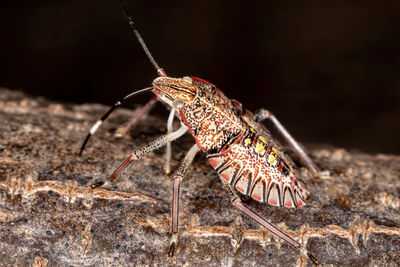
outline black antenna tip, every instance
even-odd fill
[[[83,151],[85,148],[87,143],[91,136],[90,132],[86,137],[81,147],[78,155],[81,156]]]
[[[151,63],[155,68],[157,72],[160,72],[160,68],[150,52],[140,34],[133,20],[133,19],[129,13],[126,5],[123,0],[120,0],[121,6],[122,6],[122,10],[124,15],[128,21],[136,37],[143,49]],[[159,73],[160,76],[166,76],[165,71],[161,70],[162,75]]]

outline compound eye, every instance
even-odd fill
[[[187,76],[183,77],[182,79],[191,84],[193,83],[193,81],[191,77]]]

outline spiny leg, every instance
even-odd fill
[[[183,135],[187,131],[188,127],[186,125],[182,125],[177,131],[170,133],[158,138],[141,148],[133,152],[114,172],[109,178],[109,182],[113,182],[118,175],[129,166],[132,161],[139,159],[146,154],[162,147],[166,145],[167,143],[176,139]],[[91,185],[92,188],[94,188],[105,185],[109,185],[107,181],[100,181]]]
[[[180,184],[182,181],[197,152],[201,150],[199,148],[196,143],[188,152],[176,173],[174,177],[173,193],[172,206],[172,217],[171,238],[170,245],[168,250],[168,254],[171,258],[174,254],[177,244],[178,223],[179,207],[179,198]]]
[[[117,128],[116,132],[115,132],[114,136],[119,137],[126,135],[130,127],[134,125],[141,119],[149,113],[154,106],[158,99],[156,95],[144,106],[137,112],[133,115],[131,119],[121,126]],[[171,142],[168,142],[166,148],[166,152],[165,156],[166,158],[165,169],[165,173],[166,175],[170,174],[171,170]],[[167,133],[171,133],[173,129],[173,121],[175,114],[175,109],[171,109],[168,119],[167,126]]]
[[[291,245],[300,253],[308,257],[312,261],[315,266],[320,266],[318,259],[310,253],[307,249],[303,247],[297,242],[285,233],[280,230],[257,214],[245,206],[242,202],[240,198],[234,189],[230,184],[225,181],[221,179],[225,188],[230,194],[232,204],[238,208],[238,209],[257,222],[263,226],[268,230]]]
[[[272,122],[279,132],[283,137],[291,146],[294,150],[295,152],[306,166],[313,174],[315,176],[319,176],[321,172],[321,171],[318,167],[307,154],[299,144],[279,121],[271,112],[265,109],[260,109],[255,113],[254,118],[257,122],[261,122],[266,119],[268,119]]]
[[[156,102],[158,101],[158,97],[154,96],[153,98],[136,112],[135,113],[131,118],[131,119],[122,125],[123,126],[118,127],[114,135],[116,137],[121,137],[127,134],[128,130],[133,126],[141,119],[145,117],[154,107]]]

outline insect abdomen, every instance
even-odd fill
[[[260,202],[264,202],[275,206],[298,207],[305,205],[304,199],[309,195],[307,188],[303,181],[297,177],[295,172],[291,166],[293,164],[290,159],[285,156],[273,146],[273,142],[269,144],[266,142],[265,138],[253,132],[249,132],[246,136],[242,136],[235,141],[231,146],[220,153],[212,154],[208,154],[207,157],[222,179],[229,183],[240,192]]]

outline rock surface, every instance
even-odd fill
[[[130,168],[119,177],[118,183],[108,188],[91,189],[87,186],[94,181],[109,176],[134,149],[165,133],[166,122],[157,116],[149,116],[140,122],[128,135],[118,139],[113,136],[114,129],[127,120],[135,111],[120,109],[98,131],[81,157],[76,154],[90,126],[108,109],[104,106],[95,104],[78,105],[54,103],[43,98],[27,96],[20,92],[0,88],[0,266],[148,266],[311,266],[311,262],[298,254],[295,250],[243,215],[233,207],[217,175],[203,155],[198,155],[181,188],[179,248],[174,258],[168,258],[166,254],[169,243],[170,215],[170,203],[172,192],[172,178],[165,176],[163,170],[164,160],[163,151],[157,151],[132,164]],[[400,266],[400,156],[379,154],[371,155],[323,146],[308,146],[311,155],[321,167],[327,169],[338,168],[344,171],[341,175],[316,179],[305,178],[309,185],[311,194],[305,207],[298,209],[279,208],[250,201],[246,202],[251,208],[286,232],[306,247],[324,264],[334,266]],[[186,135],[173,144],[173,171],[194,141],[190,135]]]

